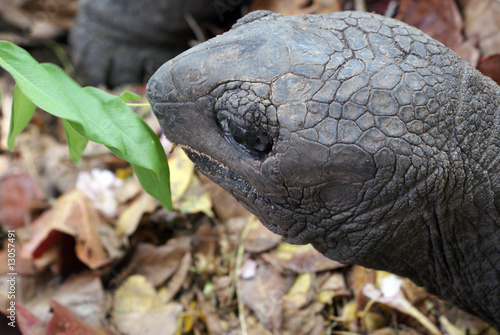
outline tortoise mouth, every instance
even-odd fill
[[[253,186],[249,185],[240,175],[226,167],[226,166],[207,155],[185,146],[179,145],[185,151],[187,156],[193,161],[197,169],[206,176],[224,189],[234,197],[249,211],[258,217],[264,225],[265,225],[272,231],[279,234],[284,234],[281,230],[275,223],[275,219],[273,219],[273,215],[278,206],[265,195],[259,191]]]
[[[179,145],[186,153],[189,158],[195,163],[195,167],[202,173],[220,186],[237,199],[246,209],[252,213],[271,231],[284,237],[284,239],[290,243],[299,244],[305,244],[312,242],[314,235],[307,229],[305,224],[301,224],[292,218],[294,216],[292,210],[278,204],[249,184],[242,177],[211,157],[186,146]]]
[[[211,157],[205,154],[188,147],[180,145],[190,159],[195,163],[195,167],[202,173],[222,187],[231,194],[251,211],[256,201],[261,200],[261,201],[270,202],[268,198],[260,192],[254,187],[246,183],[242,177]]]

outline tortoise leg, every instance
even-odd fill
[[[92,85],[105,84],[111,87],[127,83],[144,83],[163,63],[189,47],[189,41],[196,38],[185,18],[190,15],[198,23],[206,23],[224,26],[240,16],[241,8],[245,1],[223,0],[95,0],[81,0],[80,9],[70,37],[72,48],[72,58],[79,77],[83,82]]]

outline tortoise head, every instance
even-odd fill
[[[420,141],[419,133],[424,124],[415,116],[414,104],[416,99],[422,113],[433,114],[441,103],[434,97],[438,94],[415,68],[429,66],[417,52],[437,53],[443,46],[420,33],[394,20],[382,20],[371,14],[338,13],[331,16],[304,16],[286,17],[268,12],[254,12],[245,17],[228,32],[191,49],[163,65],[147,84],[147,96],[167,138],[183,148],[199,170],[231,193],[269,228],[294,243],[328,241],[334,259],[350,262],[360,255],[369,234],[375,234],[370,227],[392,210],[397,198],[419,180],[406,181],[409,174],[428,163],[410,158],[413,142]],[[407,39],[425,40],[425,48],[421,51],[416,43],[407,46]],[[386,37],[400,32],[401,39]],[[400,210],[397,215],[408,214]]]

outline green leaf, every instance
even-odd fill
[[[144,189],[162,203],[167,208],[171,209],[170,190],[170,184],[168,172],[168,166],[163,148],[159,142],[158,138],[146,123],[117,97],[93,87],[82,88],[70,78],[57,66],[50,64],[43,64],[43,66],[71,95],[81,110],[82,117],[88,125],[85,136],[92,141],[106,145],[115,155],[131,163]]]
[[[129,91],[124,91],[126,92],[121,93],[119,97],[124,103],[126,103],[130,101],[139,100],[142,98],[141,96]]]
[[[113,147],[121,153],[119,157],[123,157],[127,155],[127,148],[119,131],[124,131],[117,128],[116,123],[120,121],[109,118],[104,103],[90,94],[76,82],[65,74],[64,70],[53,64],[41,64],[42,68],[63,87],[67,96],[71,98],[72,102],[75,106],[75,110],[71,112],[79,119],[78,123],[68,118],[68,121],[75,130],[92,141],[98,143]],[[118,118],[124,117],[128,114],[133,113],[126,105],[122,104],[123,108]],[[118,98],[101,90],[104,98],[120,101]],[[52,113],[51,109],[45,111]]]
[[[142,186],[148,193],[154,197],[168,209],[171,210],[173,209],[172,204],[170,188],[170,182],[168,170],[168,166],[166,166],[167,169],[163,170],[158,180],[150,174],[153,172],[138,165],[132,164],[132,167]]]
[[[88,139],[105,145],[117,156],[131,163],[141,183],[146,191],[154,196],[167,208],[172,209],[170,194],[169,175],[166,156],[157,136],[142,119],[137,116],[124,102],[117,97],[92,87],[82,88],[58,67],[51,64],[40,65],[24,50],[9,42],[0,41],[0,65],[12,75],[20,89],[29,100],[42,109],[64,120],[64,125],[70,148],[70,154],[73,161],[78,162]]]
[[[0,66],[10,73],[25,95],[36,105],[42,109],[58,117],[68,119],[77,122],[81,122],[81,118],[79,114],[79,110],[71,98],[57,81],[45,71],[45,69],[35,60],[31,56],[28,52],[12,43],[5,41],[0,41]]]
[[[15,139],[20,132],[27,126],[34,114],[36,106],[29,98],[27,98],[19,87],[19,85],[15,85],[13,94],[12,109],[9,133],[7,142],[8,148],[12,151],[14,147],[14,143]]]
[[[75,165],[79,166],[81,156],[88,142],[87,138],[83,136],[74,129],[69,122],[63,119],[63,124],[68,144],[70,157],[75,164]]]
[[[115,120],[115,125],[120,131],[123,141],[129,150],[126,159],[120,152],[116,152],[112,147],[107,146],[113,153],[119,157],[131,162],[135,172],[145,190],[152,195],[169,209],[172,209],[170,193],[170,184],[167,159],[158,137],[145,122],[138,116],[118,98],[94,87],[87,87],[83,89],[98,98],[103,103],[103,109],[109,118]],[[151,175],[154,171],[157,175]]]

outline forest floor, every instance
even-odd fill
[[[60,121],[40,110],[16,140],[13,153],[6,148],[14,82],[5,72],[0,74],[1,103],[0,114],[0,334],[141,334],[310,334],[317,335],[340,334],[451,334],[499,334],[483,322],[432,296],[406,279],[387,273],[335,262],[324,257],[310,246],[289,245],[268,230],[222,189],[199,174],[179,147],[171,152],[171,145],[162,138],[169,161],[174,211],[168,211],[142,189],[129,164],[113,155],[102,145],[89,143],[77,168],[69,157],[64,130]],[[396,17],[421,29],[451,48],[486,74],[500,82],[500,2],[492,0],[426,1],[400,0]],[[0,39],[9,40],[26,48],[40,61],[55,60],[68,69],[70,48],[65,42],[78,5],[77,1],[2,0],[0,4]],[[315,13],[358,8],[360,1],[299,1],[255,0],[251,9],[270,9],[287,14]],[[367,10],[385,13],[394,1],[371,1],[365,3]],[[160,135],[159,125],[147,107],[134,109]],[[128,90],[144,96],[144,85],[127,85],[112,93]]]

